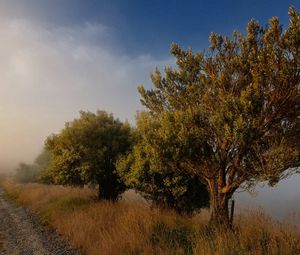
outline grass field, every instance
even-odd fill
[[[116,203],[94,201],[94,192],[88,189],[81,189],[57,186],[49,186],[34,184],[22,185],[7,181],[1,184],[10,198],[23,205],[29,207],[40,216],[43,222],[56,229],[74,247],[84,254],[101,254],[105,255],[134,254],[184,254],[217,255],[270,254],[283,255],[288,254],[293,255],[300,254],[300,227],[276,221],[262,212],[244,212],[235,218],[235,232],[216,232],[207,227],[207,217],[202,217],[201,214],[191,218],[180,216],[171,211],[161,211],[149,208],[146,204],[135,201],[123,201]]]

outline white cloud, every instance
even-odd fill
[[[78,115],[78,110],[89,110],[94,111],[99,108],[112,112],[119,118],[133,120],[135,112],[140,108],[139,96],[136,90],[137,85],[141,83],[149,83],[149,75],[156,65],[163,66],[173,62],[169,59],[163,60],[157,60],[148,55],[141,56],[134,58],[120,54],[120,51],[109,44],[110,34],[109,28],[99,24],[93,24],[87,23],[80,27],[48,27],[33,23],[27,20],[14,20],[0,23],[0,75],[1,79],[0,106],[0,140],[1,146],[0,165],[6,165],[21,160],[31,160],[41,149],[45,137],[51,133],[56,132],[63,127],[65,121],[71,120]]]

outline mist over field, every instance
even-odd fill
[[[255,188],[256,192],[251,195],[246,192],[234,194],[237,201],[237,207],[244,210],[256,208],[259,208],[267,212],[277,219],[288,219],[293,220],[300,221],[300,189],[299,191],[300,175],[296,175],[282,181],[274,187],[270,187],[267,185],[260,185]]]

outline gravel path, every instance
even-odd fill
[[[56,232],[49,229],[42,225],[36,216],[32,214],[29,210],[18,206],[6,199],[3,190],[0,189],[0,255],[72,255],[76,255],[78,254],[69,247],[59,236]]]

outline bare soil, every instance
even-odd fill
[[[78,255],[78,253],[71,249],[69,245],[64,241],[61,238],[55,231],[50,229],[46,226],[43,226],[37,217],[29,210],[19,206],[7,199],[3,191],[0,188],[0,255],[73,255]]]

